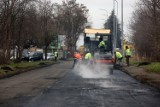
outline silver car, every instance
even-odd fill
[[[55,57],[53,53],[47,53],[47,60],[53,60]],[[43,59],[45,59],[45,54],[43,54]]]

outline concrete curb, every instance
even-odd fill
[[[134,78],[143,83],[149,84],[150,85],[160,90],[160,74],[146,72],[144,68],[140,67],[131,66],[129,67],[122,67],[121,70],[129,75]]]

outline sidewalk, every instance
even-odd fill
[[[151,73],[144,71],[146,70],[141,67],[131,66],[127,67],[129,66],[125,66],[120,69],[134,78],[138,80],[143,83],[146,83],[150,85],[159,89],[160,91],[160,74],[155,73]]]

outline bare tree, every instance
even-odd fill
[[[45,52],[45,58],[46,60],[47,53],[48,47],[49,49],[49,44],[53,41],[54,25],[53,10],[53,5],[50,1],[44,0],[44,1],[40,3],[39,8],[40,24],[41,34],[40,38],[42,39],[40,39],[44,46]]]
[[[160,41],[158,38],[160,37],[160,30],[159,32],[160,26],[160,10],[159,6],[160,6],[159,0],[140,0],[138,3],[137,8],[133,14],[133,17],[130,25],[133,32],[135,45],[136,45],[136,48],[140,56],[145,57],[148,59],[155,61],[157,60],[160,61],[159,55],[160,49],[159,43]]]
[[[2,63],[6,63],[8,62],[10,58],[10,54],[11,48],[12,48],[14,43],[15,37],[16,26],[15,26],[17,21],[20,17],[19,18],[20,14],[22,15],[25,9],[26,4],[30,1],[32,0],[1,0],[0,3],[1,7],[0,5],[0,42],[2,43],[0,47],[1,51],[0,58],[1,60],[0,61],[1,65]]]
[[[66,40],[67,38],[67,45],[69,49],[71,52],[76,49],[76,43],[79,37],[80,33],[82,33],[87,22],[88,14],[88,9],[82,4],[80,4],[76,3],[76,0],[71,0],[69,1],[63,1],[61,6],[60,4],[58,7],[59,12],[60,13],[56,15],[56,18],[60,20],[57,21],[59,21],[60,29],[62,29],[64,33],[67,37]]]
[[[87,21],[87,13],[88,11],[84,5],[76,3],[76,0],[64,1],[60,4],[55,4],[53,5],[50,0],[0,0],[0,44],[1,42],[0,49],[0,64],[8,63],[10,58],[10,54],[11,50],[15,48],[18,50],[16,56],[17,54],[17,61],[20,61],[22,54],[23,48],[29,48],[31,44],[40,47],[44,47],[46,54],[48,49],[49,45],[53,40],[53,35],[63,34],[67,35],[67,44],[69,48],[70,46],[70,50],[74,50],[76,46],[76,42],[80,33],[82,32]]]
[[[1,42],[3,44],[1,48],[1,56],[2,62],[0,63],[6,63],[9,61],[10,55],[10,50],[15,48],[16,46],[17,52],[16,56],[17,55],[16,60],[19,61],[20,61],[23,49],[23,48],[26,44],[28,41],[32,43],[38,43],[38,41],[36,41],[38,37],[37,36],[38,29],[39,23],[37,20],[38,16],[37,11],[37,4],[36,6],[37,0],[11,0],[5,1],[7,0],[2,0],[2,1],[0,4],[3,5],[4,5],[4,7],[2,6],[0,16],[0,22],[2,22],[1,26],[0,27],[0,38],[2,37]],[[7,33],[7,32],[11,32],[12,33]]]

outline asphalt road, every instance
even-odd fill
[[[56,77],[51,75],[55,75],[53,71],[62,71],[56,76],[59,76],[55,82],[50,82],[46,85],[44,85],[40,90],[35,93],[30,91],[35,94],[30,95],[28,92],[24,94],[19,94],[11,99],[5,102],[1,102],[0,107],[159,107],[160,103],[160,92],[156,89],[147,85],[140,83],[126,74],[118,70],[114,70],[112,75],[112,66],[100,65],[95,65],[89,67],[85,65],[80,65],[75,69],[71,69],[71,62],[63,62],[63,63],[46,68],[41,69],[32,71],[32,72],[43,73],[43,74],[51,72],[46,76],[42,76],[42,73],[40,78],[47,78],[52,81],[54,81]],[[2,83],[0,79],[0,83],[4,84],[4,80]],[[47,68],[47,72],[45,72]],[[16,77],[19,78],[19,76]],[[22,74],[25,75],[27,74]]]

